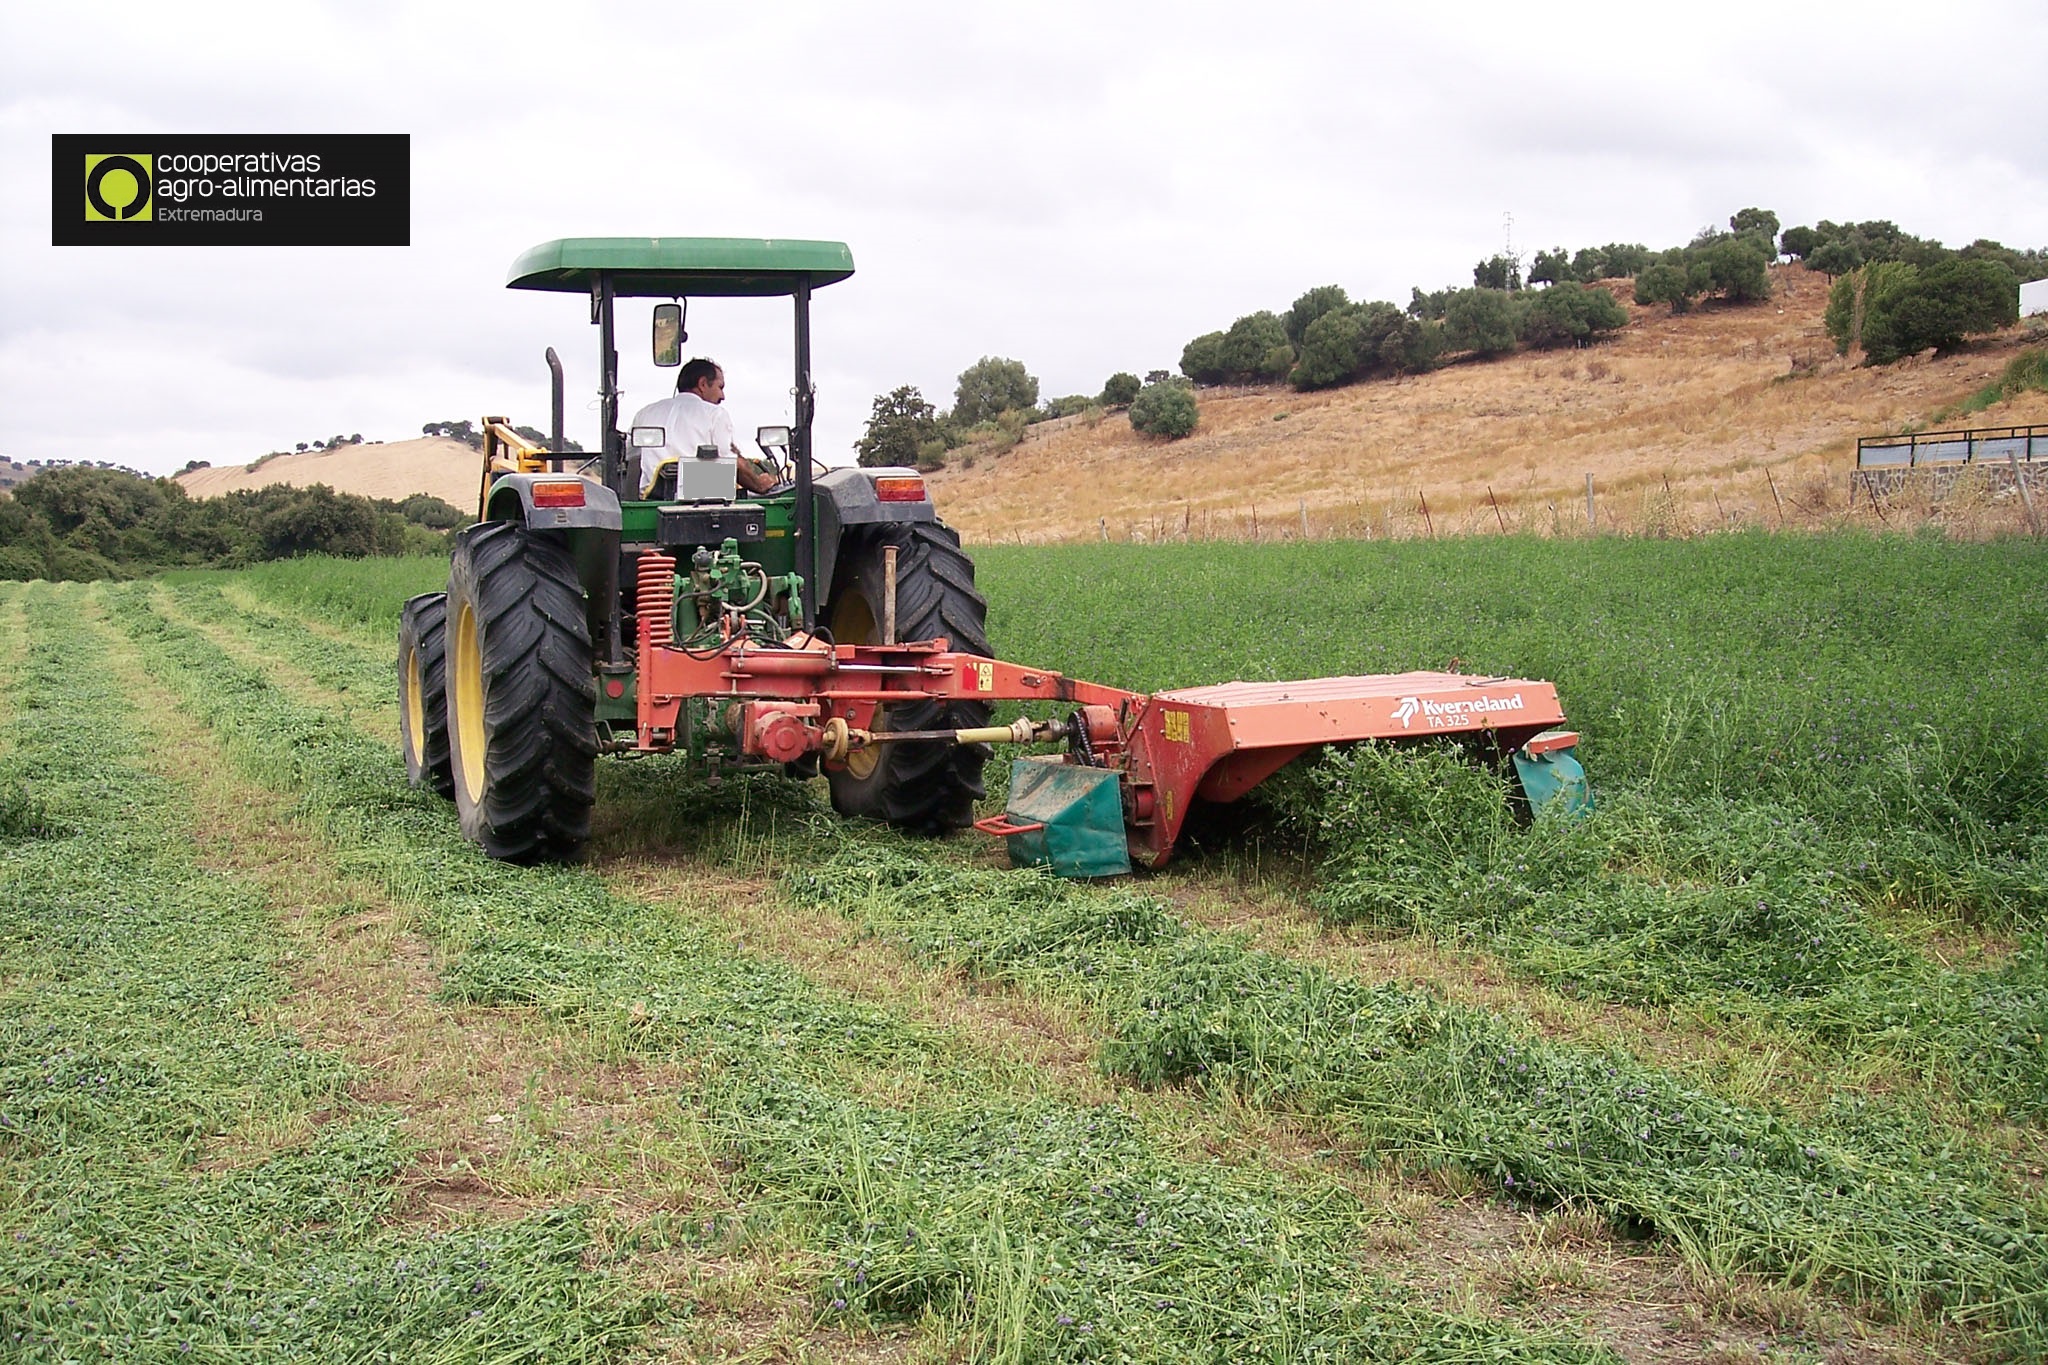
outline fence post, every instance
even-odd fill
[[[2042,535],[2041,525],[2026,478],[2026,471],[2022,469],[2014,453],[2008,450],[2008,457],[2021,498],[2024,511],[2033,535],[2038,538]]]
[[[1487,489],[1490,502],[1496,512],[1497,522],[1502,533],[1506,534],[1506,529],[1503,514],[1491,486],[1487,485]]]
[[[1309,525],[1305,497],[1299,501],[1299,509],[1301,537],[1305,542],[1309,537]]]
[[[1585,481],[1586,493],[1586,514],[1589,527],[1597,530],[1597,521],[1595,508],[1594,478],[1592,472],[1587,472]]]
[[[1108,540],[1106,521],[1106,517],[1098,518],[1100,537],[1103,542],[1107,542]]]
[[[1259,539],[1258,514],[1256,504],[1251,504],[1251,539],[1255,544]]]
[[[1427,534],[1430,539],[1434,539],[1433,521],[1426,502],[1426,493],[1422,490],[1418,489],[1419,508],[1425,520]]]
[[[1766,468],[1767,481],[1774,500],[1780,525],[1782,526],[1784,522],[1783,502],[1777,490],[1770,470]]]

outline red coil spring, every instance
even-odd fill
[[[674,592],[675,557],[660,553],[644,553],[638,556],[635,601],[640,649],[669,644],[672,637]]]

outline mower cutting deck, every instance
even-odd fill
[[[1585,782],[1571,754],[1578,736],[1556,728],[1564,719],[1551,683],[1434,672],[1208,686],[1143,694],[1064,677],[1056,672],[950,651],[944,639],[904,645],[838,645],[807,635],[767,649],[740,638],[715,651],[673,648],[651,630],[642,638],[637,748],[659,747],[677,733],[688,698],[718,695],[728,701],[725,729],[757,761],[789,763],[815,753],[828,770],[855,763],[886,744],[1066,743],[1067,752],[1054,763],[1080,771],[1053,778],[1041,757],[1019,766],[1005,814],[976,822],[982,831],[1010,839],[1013,857],[1069,875],[1095,875],[1166,863],[1194,801],[1233,802],[1294,759],[1325,743],[1478,735],[1491,758],[1515,766],[1533,806],[1556,800],[1583,805]],[[892,731],[884,707],[947,699],[1072,702],[1079,707],[1064,719],[954,730]],[[1128,861],[1117,867],[1103,853],[1106,822],[1115,815]],[[1075,840],[1089,851],[1062,853]]]

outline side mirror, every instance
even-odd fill
[[[681,347],[687,336],[683,329],[683,315],[681,306],[675,302],[655,305],[652,326],[652,345],[653,363],[659,367],[675,367],[681,365]]]
[[[657,426],[634,426],[631,431],[630,444],[635,449],[647,449],[660,448],[666,445],[665,427]]]

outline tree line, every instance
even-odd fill
[[[1748,206],[1680,245],[1659,251],[1637,242],[1538,250],[1525,268],[1519,255],[1498,252],[1474,265],[1471,287],[1412,288],[1409,304],[1352,300],[1340,284],[1317,285],[1283,311],[1260,310],[1189,341],[1180,352],[1179,375],[1115,373],[1099,395],[1039,400],[1039,384],[1018,360],[985,356],[960,374],[953,408],[941,411],[910,384],[876,397],[866,431],[855,447],[862,464],[938,468],[960,444],[1013,445],[1033,423],[1078,412],[1125,408],[1134,429],[1170,438],[1191,434],[1199,420],[1194,387],[1283,382],[1304,391],[1427,372],[1460,355],[1485,359],[1513,352],[1592,344],[1626,326],[1629,315],[1617,296],[1622,281],[1638,306],[1665,304],[1678,315],[1710,299],[1738,306],[1771,298],[1771,265],[1787,257],[1831,278],[1826,328],[1842,353],[1860,344],[1869,363],[1884,364],[1930,347],[1947,348],[2017,321],[2018,281],[2048,277],[2048,250],[2017,250],[1984,238],[1956,251],[1903,232],[1889,221],[1798,226],[1783,230],[1774,210]]]
[[[447,532],[472,518],[443,500],[422,494],[396,501],[336,492],[323,484],[302,488],[279,484],[195,500],[174,480],[85,465],[46,469],[0,500],[0,579],[96,580],[129,578],[178,567],[238,567],[257,562],[313,554],[359,557],[444,551]]]
[[[1144,392],[1150,386],[1130,372],[1112,374],[1097,395],[1069,395],[1040,401],[1040,382],[1020,360],[986,355],[965,369],[957,379],[952,408],[942,410],[925,398],[918,386],[904,385],[876,397],[864,432],[854,445],[861,466],[910,466],[931,471],[944,465],[949,452],[964,445],[1002,449],[1016,444],[1031,425],[1058,418],[1127,408],[1137,429],[1150,431],[1162,420],[1168,428],[1179,426],[1178,412],[1162,418]],[[1194,428],[1192,394],[1186,396],[1186,430]],[[1160,434],[1186,435],[1186,431],[1161,430]],[[1154,372],[1153,380],[1167,380],[1163,372]]]

